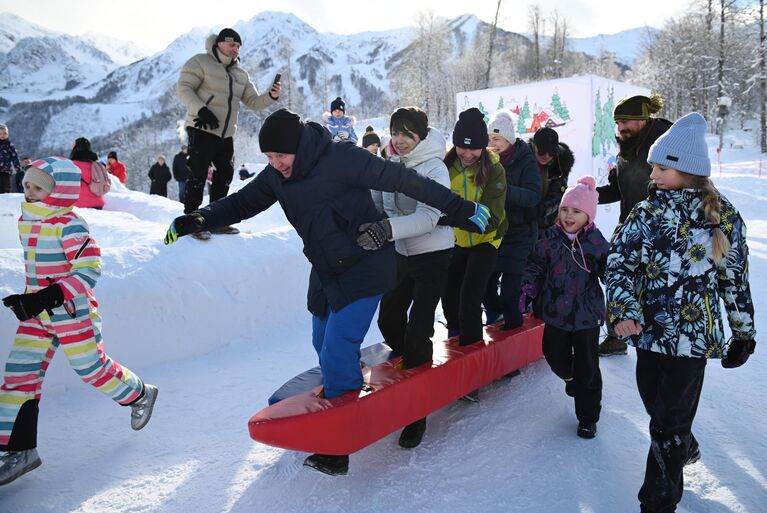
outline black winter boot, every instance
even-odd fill
[[[577,433],[578,436],[585,439],[592,439],[596,437],[597,431],[597,424],[589,422],[579,422]]]
[[[345,475],[348,473],[349,460],[349,455],[334,455],[312,454],[304,460],[304,465],[326,474],[334,476]]]
[[[426,427],[426,418],[423,418],[405,427],[401,433],[399,440],[400,447],[410,449],[417,447],[421,443]]]

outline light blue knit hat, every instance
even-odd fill
[[[711,173],[711,166],[705,136],[707,129],[707,124],[704,118],[698,113],[692,112],[680,118],[661,136],[655,142],[649,150],[648,163],[668,167],[692,175],[709,177]]]

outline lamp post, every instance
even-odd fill
[[[732,102],[731,98],[726,96],[722,96],[718,98],[717,105],[718,103],[716,124],[719,137],[719,145],[720,151],[723,147],[723,137],[726,118],[729,112],[729,107],[731,106]]]

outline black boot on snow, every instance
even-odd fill
[[[688,451],[687,458],[684,464],[685,466],[693,464],[700,460],[701,454],[698,442],[693,438],[692,442]]]
[[[399,444],[401,448],[411,449],[416,447],[421,443],[426,427],[426,417],[410,424],[403,429],[399,438]]]
[[[345,475],[348,473],[349,459],[349,455],[334,455],[312,454],[304,460],[304,465],[326,474],[334,476]]]
[[[596,437],[597,431],[597,424],[588,422],[580,422],[578,426],[577,433],[578,436],[585,439],[592,439]]]

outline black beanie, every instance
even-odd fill
[[[420,140],[426,139],[428,132],[428,118],[425,112],[420,108],[412,106],[397,109],[391,116],[390,123],[390,133],[399,132],[407,132],[417,134]]]
[[[336,99],[331,102],[330,109],[331,113],[335,110],[341,110],[345,115],[345,104],[341,97],[337,97]]]
[[[470,108],[461,112],[454,128],[453,137],[453,143],[456,147],[472,149],[482,149],[486,148],[489,142],[488,131],[487,126],[484,120],[484,116],[480,110],[476,108]]]
[[[269,115],[264,122],[259,134],[259,145],[262,153],[270,152],[296,155],[304,125],[301,121],[298,115],[286,109],[282,108]]]
[[[368,126],[363,136],[362,141],[362,147],[366,148],[372,144],[377,143],[380,147],[381,143],[380,137],[377,135],[372,126]]]
[[[234,42],[242,44],[242,41],[240,36],[234,29],[230,28],[223,28],[219,33],[216,39],[216,43],[223,42]]]

